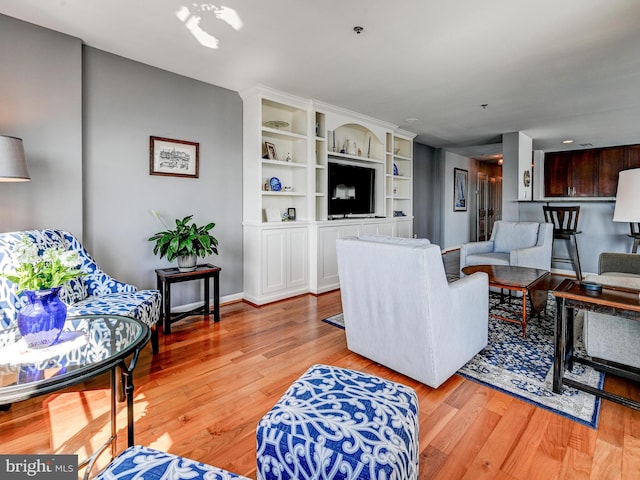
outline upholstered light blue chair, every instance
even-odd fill
[[[161,305],[161,293],[157,290],[138,290],[135,286],[115,280],[101,269],[82,245],[71,233],[59,230],[44,229],[0,234],[0,273],[9,273],[14,270],[13,253],[16,246],[24,236],[29,237],[41,250],[60,247],[66,250],[73,250],[78,253],[81,261],[80,269],[88,275],[66,282],[60,292],[60,298],[68,305],[67,316],[97,314],[108,314],[132,317],[148,325],[152,332],[151,340],[154,353],[158,352],[158,332],[156,325],[160,317]],[[0,329],[15,325],[18,312],[26,303],[25,293],[16,294],[16,286],[6,278],[0,276]]]
[[[417,480],[419,455],[418,436],[419,417],[417,395],[410,387],[365,373],[327,365],[314,365],[292,384],[280,400],[259,422],[257,429],[257,479],[262,480],[304,480],[321,479],[344,480]]]
[[[348,349],[433,388],[438,388],[488,344],[488,275],[478,273],[451,283],[447,281],[440,247],[424,239],[361,236],[338,239],[336,243],[344,321]]]
[[[464,266],[485,264],[494,265],[506,265],[527,267],[550,271],[553,240],[553,223],[499,221],[495,221],[490,240],[484,241],[467,243],[460,246],[460,275]]]

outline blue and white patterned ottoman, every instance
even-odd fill
[[[114,459],[101,473],[97,475],[95,480],[177,480],[181,479],[200,480],[249,480],[248,478],[205,464],[189,459],[142,446],[132,446],[125,450]]]
[[[417,396],[412,388],[365,373],[326,365],[314,365],[288,388],[285,394],[260,421],[257,428],[257,476],[258,480],[285,479],[303,480],[312,479],[381,479],[410,480],[418,478],[418,424],[419,420]]]

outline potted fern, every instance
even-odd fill
[[[214,227],[216,223],[209,223],[203,226],[199,226],[194,223],[191,223],[193,215],[190,215],[182,219],[175,219],[175,229],[169,229],[165,224],[166,230],[156,233],[147,240],[155,242],[154,253],[162,258],[166,256],[168,260],[172,262],[177,259],[178,263],[178,269],[182,272],[186,272],[195,270],[198,257],[204,258],[209,255],[218,253],[217,247],[218,243],[217,239],[209,233]],[[153,212],[156,217],[159,218],[157,214]]]

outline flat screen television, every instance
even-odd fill
[[[371,214],[375,214],[375,169],[370,168],[329,162],[328,167],[328,213],[330,217],[341,216]]]

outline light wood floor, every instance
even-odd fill
[[[535,479],[637,479],[640,475],[640,413],[606,401],[602,406],[599,430],[594,430],[455,375],[436,391],[348,351],[343,331],[320,320],[341,311],[339,291],[317,296],[308,295],[257,308],[243,302],[222,306],[222,321],[217,324],[196,316],[174,324],[170,337],[161,336],[161,352],[153,357],[149,346],[145,349],[135,373],[136,442],[195,459],[255,478],[255,426],[262,415],[277,401],[289,384],[313,363],[324,363],[361,370],[410,385],[418,392],[420,404],[420,478],[449,480],[458,478]],[[103,442],[109,429],[108,380],[106,376],[63,392],[15,404],[9,412],[0,413],[0,453],[77,453],[82,457]],[[608,382],[618,391],[640,398],[640,387],[620,381]],[[119,448],[125,448],[126,409],[121,404],[118,418],[120,429]]]

